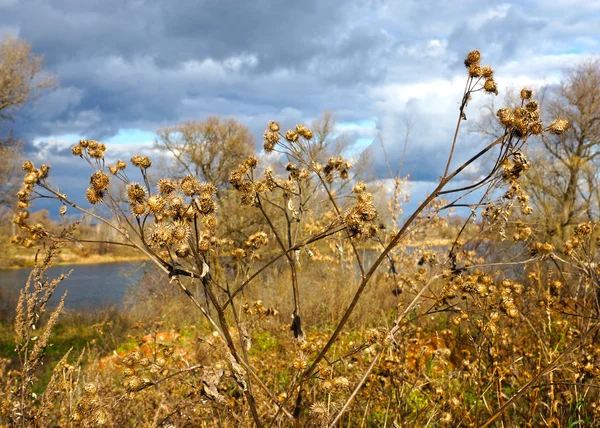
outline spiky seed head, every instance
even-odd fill
[[[175,191],[178,187],[178,183],[169,179],[163,178],[158,180],[157,185],[159,192],[164,195],[169,195]]]
[[[250,168],[254,168],[256,167],[258,163],[258,159],[254,156],[251,156],[247,158],[245,162],[248,167]]]
[[[184,194],[188,196],[191,196],[198,193],[200,184],[198,180],[192,175],[188,175],[182,179],[180,183],[180,187]]]
[[[155,223],[154,227],[150,234],[149,241],[151,246],[157,248],[167,245],[172,242],[171,229],[171,225],[163,223]]]
[[[35,167],[32,161],[28,160],[27,160],[23,163],[22,168],[25,171],[32,172],[35,168]]]
[[[204,183],[199,185],[199,194],[202,196],[209,196],[211,197],[217,194],[217,190],[216,186],[212,183]]]
[[[263,143],[263,148],[267,154],[273,151],[275,145],[269,141],[267,140],[266,139]]]
[[[243,244],[247,247],[245,248],[250,248],[254,250],[257,250],[262,247],[268,244],[268,238],[265,232],[257,232],[250,236],[246,242]]]
[[[474,50],[470,51],[465,59],[464,63],[467,68],[471,66],[472,64],[476,64],[480,62],[481,56],[480,52],[477,50]]]
[[[307,128],[302,124],[297,124],[295,128],[296,133],[297,133],[302,136],[303,136]]]
[[[35,184],[38,180],[39,179],[38,175],[35,171],[31,172],[30,172],[25,175],[23,182],[26,184]]]
[[[142,167],[143,161],[144,158],[140,155],[138,154],[134,154],[130,159],[131,164],[137,167]]]
[[[469,76],[474,78],[476,77],[480,77],[482,74],[482,70],[479,64],[475,63],[469,66],[469,68],[468,72]]]
[[[195,206],[198,212],[204,215],[212,214],[216,209],[216,205],[212,198],[205,196],[207,195],[203,195],[195,200]]]
[[[289,142],[294,142],[298,141],[299,136],[298,135],[295,131],[291,130],[288,130],[285,135],[286,140],[291,141]]]
[[[94,149],[88,149],[88,155],[93,158],[98,159],[102,159],[104,155],[104,151],[98,149],[92,150]]]
[[[145,187],[138,183],[130,183],[126,189],[127,196],[130,202],[143,202],[146,197],[146,191]]]
[[[188,257],[191,253],[191,249],[188,244],[182,243],[176,248],[175,253],[178,257],[183,258],[184,258]]]
[[[543,127],[542,122],[538,121],[536,121],[529,124],[529,130],[530,134],[534,135],[538,135],[542,133],[543,129]]]
[[[210,241],[204,238],[198,242],[198,250],[204,252],[206,252],[210,250]]]
[[[268,127],[271,132],[277,133],[281,129],[279,123],[275,121],[271,121],[270,123],[269,121]]]
[[[564,118],[560,117],[551,122],[548,129],[552,134],[559,135],[566,131],[570,126],[569,121]]]
[[[148,198],[147,203],[149,210],[154,214],[160,213],[164,208],[166,204],[166,203],[165,199],[161,196],[159,195],[155,195]]]
[[[365,191],[366,189],[366,185],[364,182],[360,181],[358,183],[357,182],[353,188],[353,192],[356,194],[359,194]]]
[[[531,99],[533,95],[533,91],[530,89],[523,88],[520,92],[520,98],[523,100],[527,100]]]
[[[490,79],[493,78],[494,73],[492,68],[488,65],[486,65],[481,67],[481,76],[486,79]]]
[[[78,145],[71,147],[72,154],[78,156],[82,156],[83,151],[83,147],[79,145]]]
[[[185,222],[181,221],[176,221],[171,228],[171,235],[174,241],[181,242],[185,240],[189,237],[191,232],[189,224]]]
[[[518,137],[524,137],[527,133],[528,129],[528,125],[527,124],[523,119],[515,119],[512,124],[513,129],[515,133]]]
[[[210,230],[214,229],[217,226],[218,222],[216,218],[216,217],[209,215],[204,218],[202,224],[203,222],[204,227]]]
[[[315,417],[319,418],[323,418],[328,415],[327,407],[324,403],[320,402],[316,402],[311,405],[310,410],[310,411]]]
[[[144,157],[143,156],[141,163],[141,168],[146,169],[152,166],[152,162],[148,156]]]
[[[485,80],[484,85],[484,91],[489,93],[493,93],[497,95],[498,95],[498,91],[496,83],[492,78],[490,78]]]
[[[91,175],[90,179],[90,183],[92,187],[98,191],[103,191],[107,189],[110,183],[110,180],[107,174],[102,171],[98,170]]]
[[[108,167],[111,174],[116,175],[119,171],[119,169],[117,165],[112,165]]]
[[[535,112],[539,110],[539,104],[537,101],[533,100],[530,100],[525,106],[526,110],[527,110],[530,112]]]
[[[592,234],[592,227],[590,223],[582,223],[577,226],[575,230],[576,234],[580,237],[586,237]]]
[[[513,110],[509,108],[502,108],[497,111],[497,115],[498,119],[502,125],[506,126],[510,126],[514,120],[515,118]]]
[[[146,203],[142,202],[135,202],[135,201],[130,203],[130,210],[133,215],[137,217],[139,217],[145,214],[147,209]]]
[[[119,159],[116,164],[116,165],[120,171],[126,168],[127,166],[127,164],[123,161]]]
[[[125,389],[129,392],[134,392],[139,390],[143,388],[144,384],[140,378],[136,376],[130,376],[125,379],[124,385]]]
[[[42,179],[47,178],[48,175],[50,170],[50,166],[46,164],[42,164],[38,170],[37,168],[34,172],[38,175],[39,179]]]
[[[93,205],[102,202],[103,194],[102,190],[98,190],[93,187],[89,187],[86,191],[86,198],[89,203]]]
[[[175,193],[172,193],[168,199],[168,203],[171,209],[176,210],[178,210],[183,207],[185,201],[184,197],[179,194]]]
[[[238,260],[243,258],[246,257],[246,253],[244,249],[238,248],[237,248],[233,250],[232,249],[231,254],[234,259],[238,259]]]

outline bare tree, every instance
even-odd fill
[[[549,155],[548,161],[543,167],[546,172],[543,177],[531,177],[531,185],[541,187],[551,184],[552,188],[538,197],[558,213],[554,217],[556,221],[551,232],[556,232],[562,238],[568,236],[570,227],[586,217],[593,215],[590,200],[595,198],[590,192],[597,193],[597,187],[585,185],[590,179],[594,179],[595,173],[590,176],[584,172],[590,168],[600,152],[600,59],[585,62],[568,71],[565,80],[547,103],[548,112],[555,117],[563,117],[571,123],[571,129],[560,135],[546,134],[541,139],[543,146]]]
[[[539,138],[533,139],[524,150],[531,161],[532,167],[527,171],[523,186],[531,197],[533,203],[538,212],[538,223],[542,225],[544,234],[549,238],[553,236],[561,240],[567,239],[573,226],[582,221],[599,218],[600,201],[598,169],[600,141],[600,59],[586,61],[566,72],[564,80],[558,88],[544,88],[539,101],[548,117],[561,117],[567,120],[571,125],[570,129],[559,135],[550,132],[541,134]],[[497,115],[493,100],[483,108],[481,117],[472,130],[486,135],[499,136],[505,131]],[[505,104],[513,107],[527,102],[514,96],[505,97]]]
[[[15,111],[24,104],[33,100],[38,96],[41,90],[54,86],[57,81],[52,77],[39,77],[42,67],[43,58],[32,53],[30,45],[25,41],[14,37],[6,36],[0,42],[0,130],[3,122],[13,120]],[[12,201],[12,195],[17,184],[15,174],[20,158],[19,152],[21,145],[19,141],[11,135],[0,135],[0,206],[5,206]]]
[[[212,116],[203,121],[190,121],[175,125],[164,127],[158,130],[155,144],[157,148],[171,153],[176,161],[177,165],[177,174],[190,174],[221,187],[228,180],[230,171],[250,155],[254,153],[255,147],[255,141],[249,129],[234,118],[223,118]]]
[[[18,165],[20,158],[19,149],[20,151],[20,142],[10,136],[4,140],[0,140],[0,207],[5,207],[14,203],[14,195],[20,183],[18,175]]]
[[[32,54],[30,45],[26,41],[6,35],[0,43],[0,120],[9,120],[13,119],[15,109],[32,100],[39,94],[39,90],[55,86],[56,80],[52,77],[39,77],[43,63],[43,57]]]

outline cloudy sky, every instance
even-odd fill
[[[398,167],[403,149],[405,123],[413,124],[403,169],[413,180],[414,202],[423,196],[443,170],[465,80],[462,60],[469,49],[481,49],[484,62],[493,66],[501,93],[526,86],[535,87],[559,83],[563,69],[600,52],[600,0],[527,0],[503,3],[484,0],[445,1],[323,0],[288,1],[284,0],[196,0],[0,0],[0,32],[15,35],[30,42],[34,51],[45,56],[45,69],[58,77],[61,85],[39,98],[35,104],[21,110],[11,128],[26,144],[26,156],[58,165],[73,164],[68,148],[80,138],[93,138],[108,143],[110,151],[121,156],[150,150],[157,127],[216,114],[236,117],[253,131],[259,141],[267,121],[275,119],[286,125],[311,122],[327,109],[336,112],[340,132],[348,133],[358,150],[371,145],[379,178],[386,178],[381,141],[385,146],[393,170]],[[459,141],[459,158],[464,158],[486,142],[479,135],[466,132]],[[70,174],[87,182],[84,168],[69,169]],[[468,126],[478,114],[477,102],[470,105]],[[64,183],[68,189],[76,180]]]

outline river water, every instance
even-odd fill
[[[54,266],[48,269],[47,274],[49,278],[53,279],[72,270],[72,274],[58,285],[50,301],[50,306],[56,306],[66,289],[69,291],[65,303],[65,309],[82,310],[92,310],[111,305],[119,305],[122,301],[127,288],[137,282],[142,275],[146,266],[146,261],[133,262],[112,263],[88,265]],[[23,288],[32,269],[28,268],[0,270],[0,301],[5,307],[14,304],[21,288]]]

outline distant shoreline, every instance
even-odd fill
[[[129,256],[120,256],[108,255],[104,256],[98,255],[84,258],[79,257],[75,257],[72,259],[60,259],[53,263],[53,266],[83,265],[91,265],[104,264],[117,263],[141,261],[150,260],[146,257],[138,256],[127,257]],[[33,267],[33,258],[32,260],[28,260],[26,264],[19,266],[11,266],[1,269],[24,269]]]

